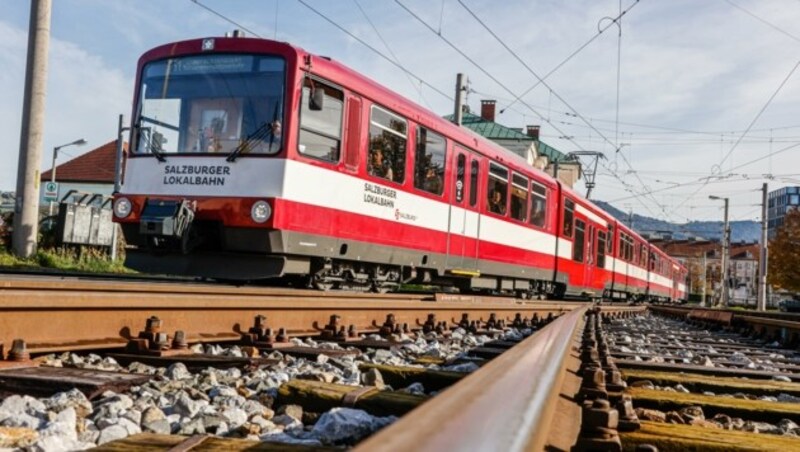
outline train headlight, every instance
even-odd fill
[[[113,207],[114,215],[118,218],[125,218],[131,213],[132,209],[132,204],[129,199],[123,197],[115,199]]]
[[[271,214],[271,206],[265,201],[261,200],[254,203],[251,209],[251,217],[254,222],[259,223],[264,223],[270,218]]]

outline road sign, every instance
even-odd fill
[[[58,197],[59,188],[59,184],[56,182],[46,182],[44,186],[44,201],[56,201]]]

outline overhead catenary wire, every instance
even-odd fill
[[[398,64],[402,65],[400,60],[391,48],[371,19],[361,5],[358,0],[353,0],[357,7],[385,47],[392,57]],[[430,108],[430,105],[424,97],[421,87],[414,83],[412,77],[407,73],[404,74],[411,84],[413,89],[417,91],[422,101]]]
[[[213,14],[227,22],[259,38],[264,38],[260,34],[238,22],[237,22],[221,13],[202,3],[198,0],[188,0],[191,2]]]
[[[589,121],[584,117],[551,86],[535,71],[501,38],[470,8],[465,4],[463,0],[458,0],[460,5],[507,51],[532,75],[543,85],[577,117],[583,121],[593,130],[599,135],[601,139],[616,149],[617,145],[610,140]],[[427,26],[427,24],[414,14],[398,0],[395,1],[413,15],[419,21]],[[653,197],[650,198],[668,218],[669,216],[665,209],[659,205],[658,201]],[[640,178],[634,173],[642,187],[646,197],[648,188]],[[628,160],[623,154],[620,156],[629,168],[634,169]],[[463,53],[448,41],[446,41],[463,56]],[[547,119],[539,115],[544,120],[551,124]],[[604,162],[600,162],[602,166],[607,167]],[[470,58],[470,62],[474,63]],[[495,81],[494,77],[490,77]]]
[[[433,85],[429,83],[383,53],[362,39],[340,25],[329,17],[310,5],[305,0],[296,0],[301,4],[332,25],[341,31],[371,50],[385,60],[405,73],[420,81],[423,84],[452,102],[454,101],[453,97],[445,93]]]

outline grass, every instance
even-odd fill
[[[91,248],[74,248],[58,247],[38,250],[35,255],[27,259],[17,257],[4,248],[0,248],[0,267],[15,269],[50,269],[64,271],[98,273],[135,273],[123,266],[122,260],[112,261],[107,253]]]

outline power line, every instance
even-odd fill
[[[213,14],[217,16],[227,22],[232,24],[241,29],[251,34],[260,38],[264,38],[256,32],[233,20],[219,12],[203,4],[198,0],[188,0],[191,2]]]
[[[449,95],[445,93],[393,60],[372,46],[337,23],[321,12],[311,6],[305,0],[296,0],[301,4],[341,31],[343,32],[374,52],[393,65],[407,74],[418,80],[421,83],[427,86],[439,94],[451,101],[455,100]]]
[[[406,6],[399,0],[394,1],[405,10],[413,17],[430,31],[435,34],[442,40],[485,75],[510,94],[515,95],[509,88],[444,36],[438,33],[426,22]],[[560,96],[534,71],[511,49],[475,14],[460,0],[460,4],[497,40],[533,75],[564,103],[567,107],[571,109],[574,115],[580,118],[589,125],[593,127],[590,123],[583,118],[573,107]],[[541,119],[547,122],[563,135],[563,131],[532,107],[520,99],[519,101],[528,108]],[[599,135],[613,146],[615,146],[601,132],[597,131]],[[579,144],[572,142],[581,150],[585,150]],[[652,212],[647,204],[640,201],[645,207]],[[647,190],[644,183],[640,181],[646,192]],[[658,206],[658,201],[653,198],[654,203]],[[630,162],[624,159],[629,167],[630,167]],[[666,215],[666,209],[661,209]],[[621,178],[619,179],[623,184],[625,183]]]
[[[359,10],[370,25],[378,37],[386,48],[390,54],[398,64],[402,64],[397,56],[393,51],[378,29],[370,18],[360,4],[358,0],[353,0]],[[413,88],[418,92],[420,97],[430,109],[430,105],[424,97],[421,87],[416,85],[411,77],[408,73],[403,73],[409,81]]]
[[[796,41],[800,43],[800,38],[792,34],[760,17],[748,10],[735,3],[730,0],[723,0],[727,3],[743,12],[761,22],[766,25]]]
[[[722,167],[727,160],[742,140],[744,137],[770,104],[793,74],[800,64],[800,59],[798,61],[770,97],[764,105],[759,111],[750,123],[747,129],[741,134],[739,138],[716,167],[716,171],[712,167],[712,177],[715,173],[720,174],[722,170]],[[688,197],[685,201],[692,199],[702,190],[705,185],[701,185],[697,190]],[[710,179],[706,179],[707,182]]]
[[[634,7],[638,4],[640,0],[635,0],[627,9],[623,11],[605,27],[601,29],[593,36],[569,55],[544,76],[543,78],[546,79],[588,46],[604,32],[618,21]],[[531,91],[540,85],[542,81],[537,81],[536,83],[527,89],[513,100],[510,104],[500,111],[501,114],[517,102]],[[460,0],[459,2],[463,5]]]

